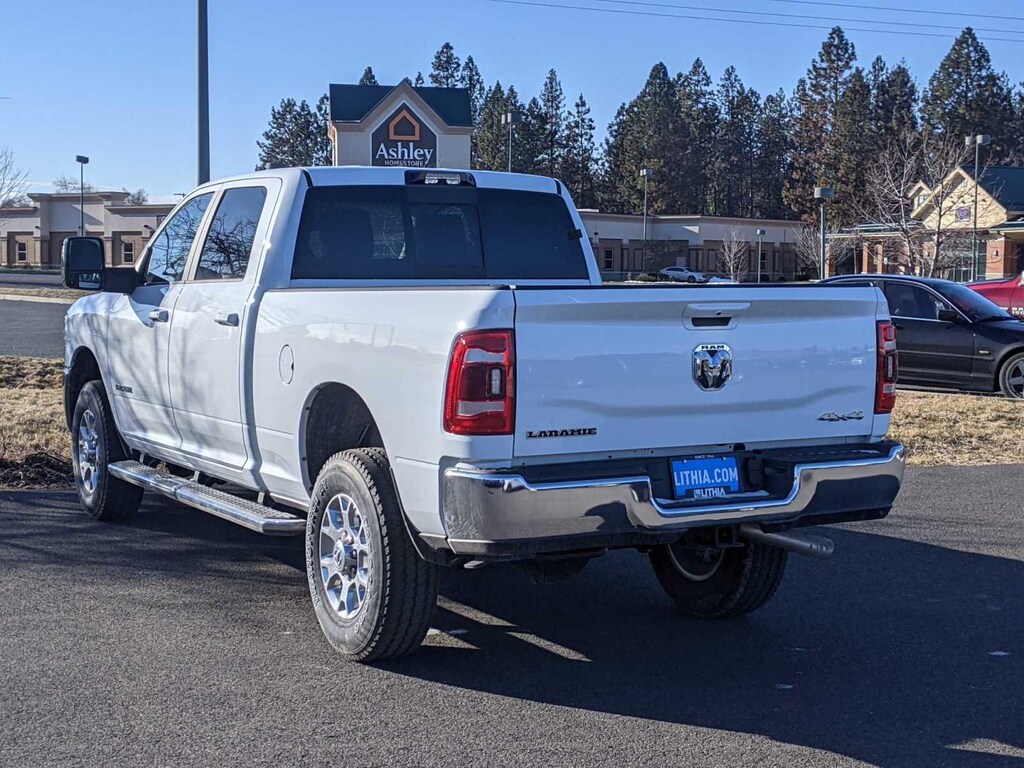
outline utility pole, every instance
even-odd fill
[[[826,187],[814,187],[814,198],[820,201],[820,275],[819,279],[824,280],[826,276],[826,209],[825,205],[827,201],[834,198],[834,189]]]
[[[85,236],[84,219],[84,165],[89,163],[89,157],[82,155],[77,155],[76,160],[80,165],[80,219],[79,236]]]
[[[507,169],[510,174],[512,170],[513,128],[513,125],[520,122],[520,116],[518,112],[510,110],[501,115],[501,125],[508,125],[508,162]]]
[[[756,272],[757,276],[757,283],[760,284],[762,276],[761,264],[762,242],[762,237],[766,234],[766,230],[760,228],[755,231],[758,239],[758,246],[756,258],[757,262]]]
[[[975,152],[974,173],[974,192],[972,238],[972,257],[970,271],[971,280],[977,279],[978,257],[978,240],[977,231],[979,164],[980,160],[980,147],[989,145],[991,137],[985,134],[965,136],[965,144],[968,149],[973,144]]]
[[[198,102],[197,106],[198,124],[198,155],[197,172],[198,184],[204,184],[210,180],[209,119],[208,34],[208,0],[197,0],[197,39],[198,45],[197,68],[197,80]]]
[[[646,264],[647,225],[648,209],[648,182],[652,175],[652,169],[648,168],[642,168],[639,174],[643,180],[644,197],[643,208],[643,236],[642,257],[641,272]]]

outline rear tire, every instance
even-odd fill
[[[92,518],[102,521],[122,521],[138,510],[144,489],[112,476],[109,472],[109,465],[129,458],[115,426],[102,382],[90,381],[82,388],[75,406],[72,422],[72,450],[74,477],[82,507]]]
[[[402,656],[418,648],[429,628],[438,596],[438,567],[422,559],[412,543],[391,477],[387,458],[382,448],[348,450],[331,456],[323,467],[314,486],[307,523],[306,538],[307,576],[315,613],[330,646],[352,661],[369,662]]]
[[[999,385],[1002,392],[1006,397],[1017,399],[1024,398],[1024,353],[1012,354],[1001,366],[999,376]]]
[[[773,596],[782,580],[788,553],[784,550],[749,541],[742,547],[702,550],[684,547],[678,543],[660,546],[651,553],[650,558],[658,581],[683,614],[704,618],[726,618],[744,615],[760,608]]]

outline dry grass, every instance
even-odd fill
[[[997,397],[925,393],[902,391],[897,396],[897,407],[893,415],[891,436],[907,445],[910,465],[971,465],[1024,463],[1024,402]]]
[[[75,301],[85,295],[85,292],[67,288],[15,288],[7,286],[0,288],[0,294],[7,294],[21,296],[32,296],[36,297],[66,299],[69,303]]]
[[[899,393],[892,424],[892,437],[903,442],[909,448],[909,460],[912,465],[970,465],[1024,463],[1024,402],[988,397],[910,392]],[[50,485],[71,482],[68,465],[60,463],[70,461],[70,440],[64,420],[61,384],[61,361],[0,356],[0,486]]]

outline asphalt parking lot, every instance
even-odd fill
[[[129,525],[95,524],[80,514],[70,492],[0,492],[0,763],[7,765],[269,765],[756,765],[1019,766],[1024,764],[1024,522],[1019,467],[913,469],[897,510],[886,520],[834,531],[838,554],[827,563],[792,557],[786,581],[769,607],[743,620],[705,623],[677,617],[658,588],[644,557],[634,552],[611,553],[560,585],[536,585],[511,565],[445,575],[432,635],[418,655],[374,668],[345,663],[328,650],[309,607],[299,541],[266,539],[195,511],[153,499]]]
[[[30,301],[16,301],[0,299],[0,355],[19,355],[48,358],[62,358],[64,353],[63,345],[64,317],[69,304],[49,303]]]
[[[20,272],[0,271],[0,292],[5,288],[57,288],[61,286],[61,276],[56,273],[30,272]]]

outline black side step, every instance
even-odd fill
[[[137,461],[129,460],[110,464],[109,469],[111,474],[120,479],[158,493],[182,503],[260,533],[271,535],[297,535],[305,532],[307,519],[257,503],[145,465]]]

